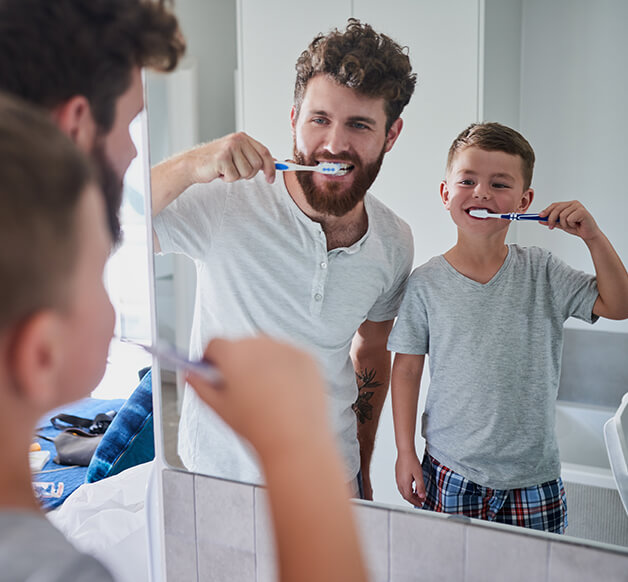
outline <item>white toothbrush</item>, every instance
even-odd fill
[[[542,217],[537,214],[531,214],[509,213],[504,214],[492,213],[485,209],[473,209],[469,211],[470,215],[477,218],[496,218],[508,220],[521,220],[544,221],[548,221],[548,217]]]
[[[310,166],[302,165],[287,161],[278,161],[274,163],[276,169],[282,171],[309,171],[332,175],[340,176],[345,174],[350,170],[350,165],[336,162],[322,162],[315,166]]]

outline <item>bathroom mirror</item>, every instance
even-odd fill
[[[372,191],[411,225],[415,239],[415,266],[448,249],[455,241],[455,229],[438,196],[450,141],[469,123],[479,120],[501,121],[520,130],[536,149],[535,212],[556,200],[580,199],[592,212],[624,261],[628,261],[628,232],[623,224],[628,213],[628,195],[619,173],[628,158],[627,78],[624,74],[628,42],[621,25],[628,21],[628,5],[622,0],[574,3],[569,0],[450,0],[440,3],[411,0],[392,0],[384,5],[374,0],[320,1],[314,11],[309,4],[286,11],[283,1],[177,0],[176,9],[189,44],[188,58],[174,75],[148,78],[148,106],[152,165],[178,151],[241,129],[268,146],[276,158],[289,157],[292,149],[289,121],[296,58],[317,33],[343,24],[354,15],[407,46],[418,80],[416,93],[403,114],[404,128],[394,148],[386,157]],[[628,322],[601,321],[591,328],[568,321],[557,424],[559,428],[570,509],[569,535],[628,546],[628,517],[619,510],[600,430],[628,388]],[[157,319],[160,337],[186,350],[195,300],[195,267],[179,255],[155,257]],[[389,399],[383,410],[372,467],[375,502],[402,505],[413,511],[397,493],[394,478],[395,450]],[[573,266],[591,272],[592,264],[582,241],[559,232],[550,232],[534,223],[512,226],[509,241],[546,247]],[[166,460],[171,466],[182,468],[175,449],[182,384],[171,371],[162,370],[163,424]],[[420,393],[423,402],[429,382],[424,382]],[[585,462],[576,457],[583,451],[589,455]],[[604,526],[612,521],[613,532]]]

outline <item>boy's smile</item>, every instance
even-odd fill
[[[485,230],[507,229],[510,223],[497,219],[483,219],[470,216],[469,211],[473,209],[484,209],[492,213],[524,212],[529,206],[533,197],[533,189],[523,190],[524,182],[521,157],[500,151],[488,151],[471,146],[457,153],[454,159],[446,181],[441,183],[441,196],[446,209],[450,211],[453,220],[460,229],[481,228]]]

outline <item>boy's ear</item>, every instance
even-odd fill
[[[60,129],[69,136],[80,149],[86,152],[91,152],[97,133],[97,126],[91,112],[91,108],[89,102],[86,97],[79,95],[71,98],[54,109],[52,113],[53,119]]]
[[[441,198],[446,210],[450,210],[450,203],[448,187],[446,180],[442,180],[440,184],[440,194]]]
[[[390,151],[400,134],[403,126],[403,121],[400,117],[393,122],[393,123],[388,131],[386,138],[385,145],[385,151],[386,153]]]
[[[64,343],[61,334],[61,323],[59,315],[50,310],[46,310],[34,314],[19,326],[14,335],[10,350],[10,365],[15,386],[22,397],[28,399],[31,404],[41,410],[49,410],[58,404],[58,379],[64,355],[63,350]]]
[[[519,212],[525,212],[530,206],[534,198],[534,190],[530,188],[526,191],[524,193],[520,201],[519,206],[517,210]]]

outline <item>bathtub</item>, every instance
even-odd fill
[[[603,427],[606,421],[614,415],[614,409],[577,404],[559,400],[556,409],[556,428],[561,461],[561,476],[565,482],[616,489],[616,485],[611,471],[603,434]]]

